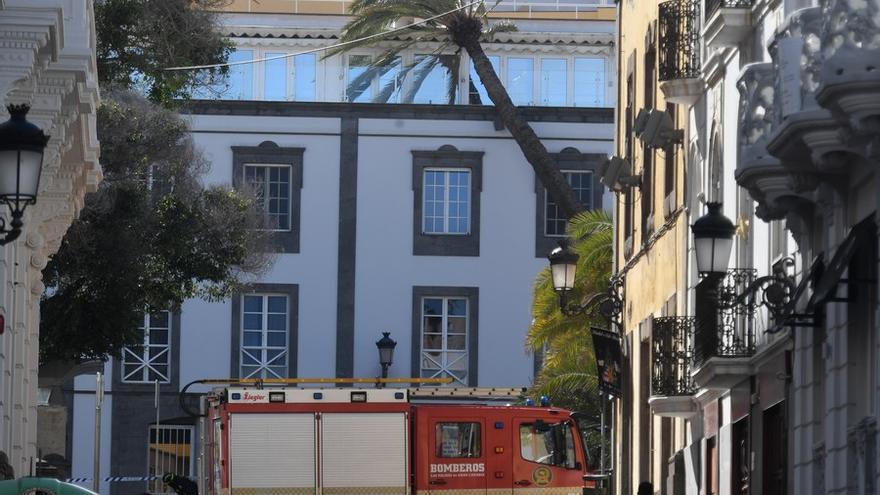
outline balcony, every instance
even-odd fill
[[[776,94],[775,127],[767,146],[768,151],[779,159],[797,180],[798,192],[809,192],[818,186],[820,175],[845,171],[849,164],[850,149],[839,123],[833,117],[830,111],[818,105],[815,95],[820,83],[823,47],[820,41],[823,27],[823,16],[821,7],[811,7],[795,11],[779,30],[769,48],[775,69],[775,90]]]
[[[691,375],[691,369],[693,361],[693,339],[694,317],[661,317],[653,319],[652,334],[653,352],[651,397],[649,403],[655,415],[666,417],[691,417],[699,411],[693,396],[695,390]]]
[[[700,9],[698,0],[671,0],[659,4],[659,76],[660,86],[667,101],[681,105],[691,105],[701,97],[704,83],[700,77],[699,26]]]
[[[717,288],[717,295],[719,302],[719,309],[713,308],[698,299],[696,303],[698,312],[702,311],[701,319],[703,323],[695,326],[694,343],[695,368],[692,374],[695,385],[705,389],[729,389],[752,374],[750,359],[756,352],[755,312],[757,301],[750,299],[739,304],[732,304],[735,295],[743,293],[756,278],[757,272],[753,269],[731,269]],[[707,290],[698,286],[698,292]],[[710,317],[714,312],[714,322]],[[708,279],[700,283],[709,283]]]
[[[826,5],[825,23],[821,40],[824,53],[824,62],[821,72],[821,82],[816,95],[817,102],[836,114],[858,134],[877,133],[880,129],[880,64],[880,17],[880,0],[855,1],[851,0],[829,0]]]
[[[769,154],[767,144],[775,126],[774,112],[776,96],[774,84],[775,71],[772,63],[753,63],[744,67],[737,84],[740,95],[737,166],[735,172],[735,177],[738,184],[747,190],[752,198],[757,204],[756,215],[766,221],[781,219],[800,200],[794,190],[790,173],[782,164],[779,159]]]
[[[754,0],[706,0],[707,15],[707,19],[704,31],[704,38],[709,47],[716,48],[731,46],[737,46],[750,32],[752,28],[751,11]]]

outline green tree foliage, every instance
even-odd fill
[[[99,77],[102,85],[129,88],[137,88],[155,102],[167,105],[174,99],[188,97],[193,90],[206,84],[221,71],[163,71],[166,67],[212,64],[224,62],[233,45],[219,31],[218,15],[211,10],[221,6],[229,0],[94,0],[97,37],[97,61]]]
[[[494,104],[500,119],[509,131],[538,177],[555,199],[561,210],[571,217],[584,209],[553,159],[528,122],[513,103],[482,48],[482,42],[491,39],[498,32],[516,30],[515,26],[504,22],[490,23],[488,15],[494,2],[474,2],[470,0],[353,0],[349,9],[352,19],[344,28],[340,40],[349,44],[327,52],[326,57],[361,47],[379,44],[386,37],[382,34],[398,26],[412,24],[413,19],[423,19],[423,23],[396,33],[403,40],[394,42],[372,61],[366,71],[349,83],[348,94],[358,97],[377,77],[388,81],[379,92],[377,100],[387,102],[408,76],[411,82],[407,93],[401,95],[402,102],[412,101],[413,94],[435,67],[445,67],[448,80],[447,103],[454,103],[462,52],[467,53],[488,95]],[[433,53],[410,66],[402,66],[400,55],[402,51],[422,42],[437,43]],[[395,78],[383,77],[393,70],[398,72]]]
[[[568,317],[560,313],[558,296],[553,288],[549,268],[545,268],[538,276],[535,285],[532,312],[534,318],[527,335],[527,347],[534,351],[544,353],[543,365],[533,387],[533,394],[551,396],[555,403],[576,410],[584,409],[590,405],[588,398],[597,394],[597,379],[590,327],[608,325],[603,317],[592,311]],[[593,210],[579,214],[569,223],[568,232],[573,241],[571,247],[579,256],[575,285],[569,296],[570,300],[582,301],[607,291],[611,269],[613,238],[612,220],[604,210]]]
[[[601,407],[591,330],[593,326],[605,327],[609,323],[595,311],[569,317],[560,313],[558,296],[553,288],[549,266],[539,274],[535,282],[532,312],[534,320],[528,331],[526,342],[527,348],[534,352],[543,352],[543,364],[530,392],[531,397],[549,396],[554,405],[588,413],[589,428],[581,425],[593,454],[598,455],[597,447],[603,439],[597,429]],[[612,268],[613,242],[613,225],[610,216],[603,210],[593,210],[579,213],[568,224],[568,235],[573,239],[571,247],[579,256],[574,287],[569,297],[574,301],[583,301],[607,291]]]
[[[104,179],[96,193],[88,195],[82,212],[66,234],[59,249],[42,273],[47,289],[41,301],[41,356],[43,360],[62,359],[104,358],[138,339],[135,331],[146,311],[178,307],[186,298],[199,297],[214,300],[228,296],[248,273],[260,273],[270,262],[267,234],[262,233],[263,217],[250,194],[216,186],[202,187],[199,178],[208,165],[190,138],[186,124],[180,117],[151,103],[133,92],[107,92],[98,113],[98,137],[101,143]]]
[[[545,350],[544,366],[536,383],[535,391],[540,394],[553,396],[556,401],[572,396],[572,400],[578,400],[579,391],[595,390],[596,382],[595,364],[592,348],[591,326],[607,326],[607,321],[595,312],[587,312],[572,316],[565,316],[560,312],[558,295],[553,288],[549,266],[540,272],[535,283],[532,313],[534,318],[527,335],[527,348],[538,351]],[[574,287],[568,296],[570,300],[580,302],[607,291],[612,266],[613,234],[612,220],[605,210],[592,210],[578,214],[568,224],[568,235],[573,239],[571,247],[579,256]]]

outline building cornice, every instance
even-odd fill
[[[463,105],[390,104],[380,103],[314,102],[247,101],[210,100],[190,100],[181,102],[178,111],[183,114],[207,115],[293,117],[317,117],[334,118],[349,117],[379,119],[443,120],[494,121],[499,119],[497,110],[491,106]],[[614,108],[560,107],[519,107],[519,111],[530,122],[552,122],[613,124]]]
[[[569,49],[585,46],[613,46],[615,42],[614,33],[569,33],[547,32],[525,32],[516,31],[495,34],[492,40],[482,41],[485,50],[502,50],[532,48],[544,46],[557,47],[563,46]],[[340,31],[333,29],[307,29],[266,25],[231,25],[226,27],[226,35],[235,38],[246,38],[255,44],[257,39],[267,43],[292,44],[300,42],[322,42],[328,45],[339,40]],[[387,38],[387,42],[420,40],[425,44],[449,42],[445,37],[425,37],[425,33],[417,33],[418,36],[403,34]]]

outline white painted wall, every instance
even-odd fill
[[[379,373],[375,344],[382,330],[391,331],[398,345],[390,376],[410,377],[412,286],[479,286],[480,386],[527,386],[532,378],[532,357],[524,351],[524,336],[530,321],[531,289],[535,276],[547,261],[534,257],[535,213],[534,174],[513,140],[487,122],[428,120],[364,119],[359,120],[357,242],[355,306],[355,376],[372,377]],[[232,155],[230,146],[255,146],[268,139],[282,146],[305,146],[302,198],[301,253],[279,255],[273,268],[258,281],[268,283],[295,283],[300,285],[298,376],[335,376],[337,258],[338,254],[339,123],[337,119],[309,118],[191,116],[195,140],[213,163],[205,182],[224,185],[231,183]],[[449,143],[462,151],[484,151],[480,257],[412,256],[412,150],[434,150]],[[181,385],[197,379],[229,375],[231,305],[188,300],[182,314]],[[544,141],[552,153],[572,146],[583,152],[606,153],[611,149],[612,125],[539,123],[534,126],[539,135],[558,138]]]

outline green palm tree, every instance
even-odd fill
[[[569,218],[584,209],[540,139],[508,95],[480,44],[498,32],[516,30],[511,24],[499,23],[490,27],[485,3],[466,0],[353,0],[350,9],[352,19],[343,29],[340,41],[352,43],[327,52],[327,57],[359,47],[376,44],[382,41],[382,36],[376,36],[409,19],[426,19],[423,23],[405,30],[399,36],[404,40],[395,42],[367,65],[362,73],[349,82],[349,95],[360,96],[375,78],[385,82],[376,100],[385,101],[397,94],[407,74],[412,74],[409,95],[402,95],[406,102],[436,67],[443,66],[451,80],[448,84],[447,102],[453,103],[462,50],[468,54],[481,81],[498,112],[499,117],[514,138],[539,179]],[[400,53],[418,42],[435,41],[439,44],[431,55],[408,67],[402,67]]]
[[[532,394],[552,396],[557,404],[576,409],[591,408],[595,403],[597,384],[596,366],[592,342],[591,327],[608,325],[603,317],[592,311],[568,317],[562,314],[559,309],[558,297],[553,288],[549,268],[545,268],[538,276],[535,285],[532,312],[534,319],[528,331],[526,343],[528,348],[535,352],[544,352],[543,364],[533,386]],[[569,296],[577,302],[607,291],[612,266],[613,226],[609,214],[603,210],[592,210],[578,214],[568,224],[568,234],[573,240],[571,248],[579,255],[575,285]]]

